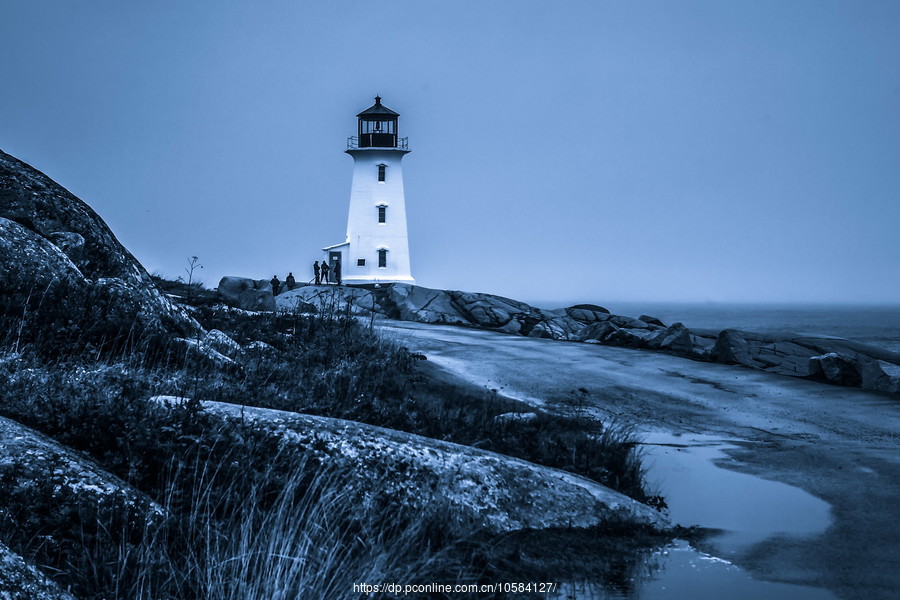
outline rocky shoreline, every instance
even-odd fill
[[[479,328],[516,335],[599,344],[665,352],[699,361],[742,366],[767,372],[891,394],[900,394],[900,354],[877,347],[841,338],[801,335],[790,333],[762,334],[734,329],[716,330],[690,329],[678,322],[667,326],[654,316],[642,315],[636,318],[613,314],[599,305],[579,305],[551,310],[534,307],[522,302],[490,294],[434,289],[400,283],[360,287],[338,286],[302,286],[273,297],[268,282],[236,277],[224,277],[218,287],[220,295],[235,306],[250,310],[290,310],[315,311],[327,307],[348,311],[356,316],[381,317],[431,324],[442,324]]]

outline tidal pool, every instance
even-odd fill
[[[614,600],[718,600],[725,598],[736,600],[836,600],[837,596],[825,589],[757,580],[732,562],[732,558],[760,542],[774,536],[814,536],[825,531],[832,521],[828,504],[798,488],[716,466],[732,460],[723,450],[733,446],[736,440],[696,434],[676,435],[666,432],[651,432],[644,435],[643,445],[648,484],[665,497],[673,523],[686,526],[695,525],[722,531],[710,538],[711,554],[698,551],[685,542],[679,541],[650,555],[642,566],[632,588],[628,592],[612,591],[590,583],[565,583],[554,598],[573,600],[605,599]]]

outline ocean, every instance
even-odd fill
[[[667,325],[680,321],[689,328],[727,329],[732,328],[762,333],[773,332],[791,332],[800,334],[825,335],[850,339],[900,352],[900,306],[802,305],[698,303],[618,302],[603,304],[612,313],[635,317],[643,314],[657,317]],[[555,304],[555,306],[566,306],[570,304]]]

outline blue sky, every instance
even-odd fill
[[[46,172],[92,206],[149,270],[177,277],[194,254],[204,266],[201,276],[211,287],[225,274],[267,278],[292,271],[303,280],[321,247],[344,240],[353,159],[342,153],[358,113],[378,94],[400,115],[400,130],[413,152],[403,160],[413,273],[421,285],[495,293],[537,302],[688,301],[900,303],[900,3],[894,2],[434,2],[94,2],[0,0],[0,148]]]

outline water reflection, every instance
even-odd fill
[[[675,435],[664,432],[653,432],[645,436],[645,462],[648,480],[665,496],[674,524],[719,529],[721,533],[707,540],[714,554],[701,552],[680,540],[653,553],[632,557],[633,563],[618,581],[607,577],[602,580],[567,582],[550,598],[572,600],[716,600],[723,598],[742,600],[765,598],[769,600],[836,600],[836,595],[824,589],[757,580],[727,559],[774,535],[813,536],[822,532],[832,523],[828,504],[795,487],[718,467],[731,460],[723,450],[734,446],[735,441],[701,435]]]
[[[733,441],[704,435],[676,435],[666,432],[656,432],[645,435],[644,446],[648,483],[662,490],[668,504],[671,518],[675,524],[689,526],[693,525],[722,530],[722,534],[710,540],[719,556],[730,557],[768,538],[778,535],[801,537],[823,533],[831,523],[830,506],[825,502],[796,487],[719,467],[733,461],[723,450],[734,446]]]
[[[761,598],[768,600],[837,600],[837,596],[824,589],[755,580],[740,568],[723,559],[699,552],[689,547],[686,542],[679,541],[657,553],[648,559],[653,566],[654,573],[647,578],[636,581],[634,587],[627,591],[611,589],[598,583],[582,582],[570,582],[562,585],[556,594],[548,597],[561,600],[720,600],[724,598],[731,600],[757,600]]]

